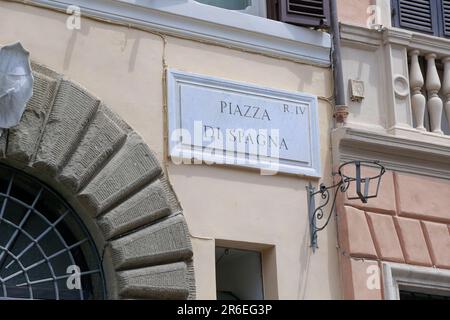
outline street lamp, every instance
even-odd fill
[[[355,183],[355,195],[346,197],[350,200],[355,200],[359,199],[362,203],[367,203],[369,198],[377,198],[381,179],[385,172],[385,167],[380,164],[379,161],[351,161],[345,163],[340,166],[337,173],[333,173],[333,176],[339,176],[340,180],[337,184],[327,187],[322,183],[317,191],[310,183],[307,187],[308,197],[308,213],[310,228],[311,246],[314,252],[318,248],[317,237],[317,233],[325,229],[329,222],[334,208],[338,191],[346,193],[352,183]],[[362,177],[361,172],[361,164],[367,164],[377,168],[379,172],[373,176]],[[318,226],[318,222],[324,219],[325,215],[323,210],[328,204],[330,200],[330,189],[336,189],[330,211],[323,226]],[[344,174],[344,169],[350,166],[354,166],[354,175]],[[316,207],[315,198],[319,194],[323,202],[320,206]]]

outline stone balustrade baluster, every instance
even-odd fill
[[[427,108],[429,113],[431,126],[431,132],[439,134],[443,134],[441,127],[442,116],[443,104],[442,100],[438,94],[441,88],[441,84],[439,76],[437,71],[436,64],[436,54],[430,53],[425,56],[425,58],[427,61],[426,87],[428,93],[428,97]]]
[[[443,81],[442,92],[445,99],[444,108],[449,128],[450,128],[450,56],[443,58],[442,61],[444,68]]]
[[[418,59],[420,54],[419,50],[414,50],[409,53],[411,57],[411,61],[409,78],[411,91],[411,102],[413,117],[416,125],[416,129],[423,131],[427,131],[424,126],[424,121],[426,102],[425,96],[422,94],[421,90],[424,85],[424,80]]]

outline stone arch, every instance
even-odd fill
[[[108,298],[115,299],[195,299],[195,288],[192,258],[193,254],[187,226],[179,203],[165,175],[153,153],[137,133],[99,100],[82,88],[45,67],[32,63],[34,77],[33,94],[18,126],[7,131],[0,137],[0,161],[30,173],[53,187],[67,200],[86,223],[99,249],[105,248],[104,266],[108,284]]]

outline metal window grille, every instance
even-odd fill
[[[0,164],[0,299],[38,299],[75,300],[104,299],[106,295],[103,269],[99,253],[88,231],[79,217],[64,200],[44,184],[22,172],[7,166]]]

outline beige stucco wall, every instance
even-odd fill
[[[346,43],[341,47],[344,84],[344,89],[347,96],[347,103],[350,113],[347,120],[348,125],[356,127],[360,126],[377,130],[387,127],[387,113],[386,106],[388,102],[385,92],[386,76],[386,71],[387,67],[384,58],[383,48],[381,47],[375,50],[371,47],[354,46]],[[350,95],[350,84],[349,80],[358,80],[364,82],[364,99],[361,101],[352,101]]]
[[[176,166],[165,159],[164,127],[165,117],[163,107],[164,93],[162,77],[163,71],[163,52],[168,67],[176,69],[293,91],[301,91],[325,97],[331,96],[331,74],[329,69],[315,67],[179,38],[166,37],[166,49],[160,36],[143,31],[82,18],[81,30],[70,31],[65,26],[67,15],[26,5],[1,1],[0,6],[0,46],[20,40],[33,59],[65,75],[99,97],[133,127],[156,153],[159,160],[166,163],[170,180],[182,204],[192,237],[198,299],[215,299],[214,252],[215,241],[248,242],[259,248],[273,247],[263,252],[267,298],[293,299],[310,298],[341,298],[336,247],[335,221],[319,237],[319,250],[313,255],[310,250],[306,206],[306,186],[310,180],[292,176],[261,176],[258,172],[204,165]],[[321,159],[324,177],[330,177],[330,128],[332,124],[332,106],[320,99],[319,106],[321,141]]]
[[[386,106],[390,103],[385,86],[390,81],[385,72],[389,68],[384,47],[381,40],[368,39],[360,40],[348,30],[360,30],[377,28],[374,24],[380,24],[384,28],[391,27],[391,11],[390,0],[337,0],[338,8],[338,17],[341,24],[341,52],[343,72],[344,90],[347,97],[346,103],[349,108],[349,115],[347,120],[348,126],[367,128],[371,130],[382,130],[388,126],[388,111]],[[364,82],[364,99],[360,101],[351,101],[350,96],[349,80],[358,80]],[[375,39],[382,33],[372,31]],[[370,43],[371,40],[377,44]],[[357,29],[350,26],[357,26]]]
[[[337,4],[339,20],[344,23],[354,24],[361,26],[365,26],[370,15],[367,12],[367,8],[372,5],[377,1],[375,0],[337,0]]]

